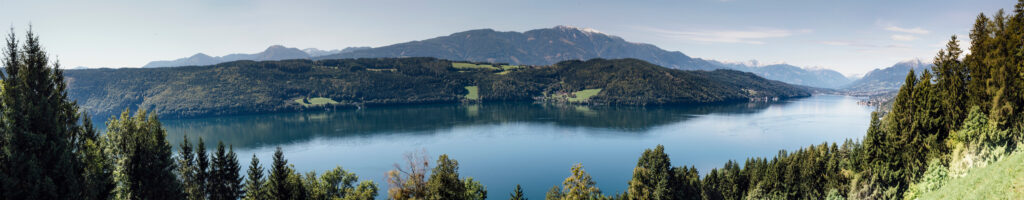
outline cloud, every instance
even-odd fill
[[[916,36],[911,35],[899,34],[894,34],[896,35],[892,35],[891,38],[892,40],[901,41],[912,41],[918,39]]]
[[[818,43],[826,45],[839,46],[852,46],[853,44],[849,42],[839,41],[821,41]]]
[[[721,43],[765,44],[762,39],[787,37],[796,34],[813,32],[813,30],[807,29],[790,30],[786,29],[766,28],[759,28],[744,30],[705,30],[689,31],[669,30],[657,28],[644,28],[648,30],[669,38],[702,42]]]
[[[919,27],[911,28],[904,28],[896,26],[891,25],[886,27],[885,26],[885,30],[903,33],[912,34],[928,34],[931,32],[930,31],[923,29]]]

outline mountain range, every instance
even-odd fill
[[[711,60],[706,61],[729,69],[741,71],[750,72],[771,80],[776,80],[792,84],[802,85],[823,88],[838,89],[852,82],[849,78],[838,72],[833,70],[820,68],[802,68],[797,66],[786,64],[778,64],[760,65],[755,61],[748,63],[724,62]]]
[[[872,93],[893,91],[897,90],[903,85],[910,70],[914,70],[916,72],[926,69],[930,69],[933,65],[932,63],[924,62],[919,59],[910,60],[899,62],[890,67],[872,70],[863,76],[862,78],[855,81],[843,88],[844,90],[863,93]]]
[[[155,67],[209,65],[238,60],[249,60],[260,61],[264,60],[309,59],[321,60],[325,59],[401,57],[431,57],[451,60],[496,63],[507,63],[517,65],[551,65],[564,60],[586,60],[596,58],[614,59],[621,58],[635,58],[668,68],[687,70],[702,70],[731,69],[754,73],[769,79],[813,87],[836,89],[852,81],[835,71],[826,69],[807,69],[785,64],[762,66],[746,65],[694,58],[678,51],[668,51],[651,44],[631,42],[620,37],[603,33],[592,29],[567,26],[556,27],[517,32],[511,31],[505,32],[488,29],[470,30],[424,40],[408,42],[373,48],[367,47],[352,47],[341,50],[326,51],[322,50],[289,48],[277,45],[272,46],[263,52],[254,54],[233,54],[221,57],[212,57],[202,54],[170,61],[154,61],[143,67]]]
[[[189,57],[166,61],[153,61],[143,66],[143,68],[166,67],[189,66],[212,65],[220,63],[242,60],[265,61],[269,61],[295,59],[310,59],[314,57],[348,52],[358,50],[367,49],[370,47],[351,47],[339,50],[322,50],[314,48],[300,49],[287,47],[280,45],[273,45],[261,52],[252,54],[243,54],[241,53],[231,54],[219,57],[213,57],[202,53],[198,53]]]

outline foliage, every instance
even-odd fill
[[[562,184],[560,199],[567,200],[592,199],[599,199],[603,197],[600,190],[587,172],[583,168],[582,164],[579,163],[572,166],[571,171],[571,176],[567,177]]]
[[[243,193],[242,177],[240,177],[240,167],[237,159],[237,155],[233,152],[233,147],[229,147],[226,151],[223,142],[218,142],[217,152],[214,155],[211,167],[209,172],[210,176],[207,184],[209,195],[209,199],[214,200],[235,200],[240,198]]]
[[[111,188],[109,159],[96,157],[104,153],[104,146],[90,126],[83,127],[80,123],[80,115],[78,105],[69,99],[64,74],[58,61],[51,63],[47,53],[42,48],[38,37],[30,28],[26,33],[24,42],[20,48],[12,28],[3,48],[2,63],[3,70],[0,74],[0,139],[0,198],[11,199],[103,199],[109,196]]]
[[[526,196],[525,198],[521,186],[518,184],[517,183],[513,191],[513,192],[510,193],[510,199],[508,200],[527,200]]]
[[[270,199],[264,187],[266,181],[263,173],[264,169],[260,163],[258,158],[254,154],[250,163],[247,173],[244,189],[245,193],[243,199],[250,200],[255,200]]]
[[[107,129],[106,138],[110,145],[110,156],[116,163],[114,177],[117,182],[116,199],[179,199],[184,198],[181,188],[181,184],[174,173],[176,166],[172,157],[171,146],[166,140],[166,132],[161,126],[155,115],[148,113],[144,110],[140,110],[132,116],[129,111],[125,110],[118,119],[112,119],[107,122]]]
[[[945,184],[931,192],[922,194],[920,199],[1020,199],[1024,198],[1024,167],[1020,167],[1020,163],[1024,163],[1024,153],[1017,151],[1011,155],[986,167],[973,170],[965,176],[950,180]]]

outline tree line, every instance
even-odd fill
[[[554,94],[575,92],[587,89],[604,89],[593,98],[583,103],[621,105],[651,105],[743,102],[753,99],[803,97],[811,95],[808,89],[762,78],[750,73],[728,70],[706,71],[686,71],[669,69],[635,59],[568,61],[549,66],[529,66],[500,72],[488,69],[455,69],[451,61],[432,58],[365,58],[333,60],[238,61],[208,66],[195,66],[164,68],[135,68],[67,70],[69,85],[68,95],[86,111],[97,116],[116,115],[125,108],[150,110],[163,118],[181,118],[252,113],[261,113],[361,106],[404,104],[459,103],[464,101],[468,86],[478,86],[480,102],[511,101],[533,101],[552,97]],[[339,103],[308,107],[295,102],[316,97],[328,98]]]

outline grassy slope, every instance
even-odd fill
[[[947,183],[942,187],[934,192],[924,194],[921,199],[1024,199],[1024,153],[1017,152],[1012,155],[988,166],[983,168],[972,169],[965,177],[955,179]]]
[[[479,100],[479,87],[477,86],[466,86],[465,88],[468,92],[465,96],[466,99],[473,100]]]

